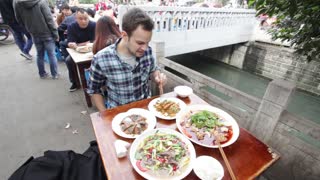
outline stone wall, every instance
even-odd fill
[[[212,59],[218,60],[231,65],[250,72],[259,75],[272,79],[280,78],[288,81],[295,82],[298,88],[315,94],[320,95],[320,62],[312,61],[308,63],[302,59],[305,58],[295,54],[291,48],[257,42],[252,43],[240,44],[228,46],[201,51],[200,54],[204,55]]]
[[[294,53],[292,49],[284,47],[277,46],[261,43],[255,42],[249,46],[244,61],[243,65],[243,69],[254,73],[271,79],[280,78],[290,81],[295,82],[298,88],[302,89],[315,94],[320,95],[320,63],[315,61],[307,62],[302,59],[304,58]]]

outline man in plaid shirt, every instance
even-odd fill
[[[122,25],[123,29],[121,38],[116,41],[116,43],[109,46],[100,51],[95,55],[90,68],[90,77],[88,83],[88,88],[87,92],[92,95],[92,99],[100,112],[105,110],[107,108],[114,107],[150,97],[149,79],[153,80],[159,85],[163,86],[166,82],[166,76],[160,72],[152,53],[152,49],[148,45],[152,36],[152,30],[154,26],[153,22],[149,16],[139,8],[133,8],[126,13],[123,17],[123,21]],[[105,106],[105,101],[100,88],[105,87],[107,91],[107,96],[105,97],[108,103],[108,107]]]

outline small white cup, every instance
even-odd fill
[[[177,86],[174,88],[174,92],[180,97],[185,98],[191,95],[193,92],[192,88],[191,88],[187,86]]]

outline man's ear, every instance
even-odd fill
[[[126,39],[127,40],[128,39],[128,35],[125,31],[121,31],[121,35],[122,39]]]
[[[121,31],[121,37],[124,38],[125,36],[129,36],[128,35],[125,31]]]

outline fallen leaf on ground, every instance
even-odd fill
[[[73,130],[72,133],[74,134],[78,134],[78,130]]]
[[[68,123],[65,125],[65,129],[67,129],[71,127],[71,125],[72,124]]]

